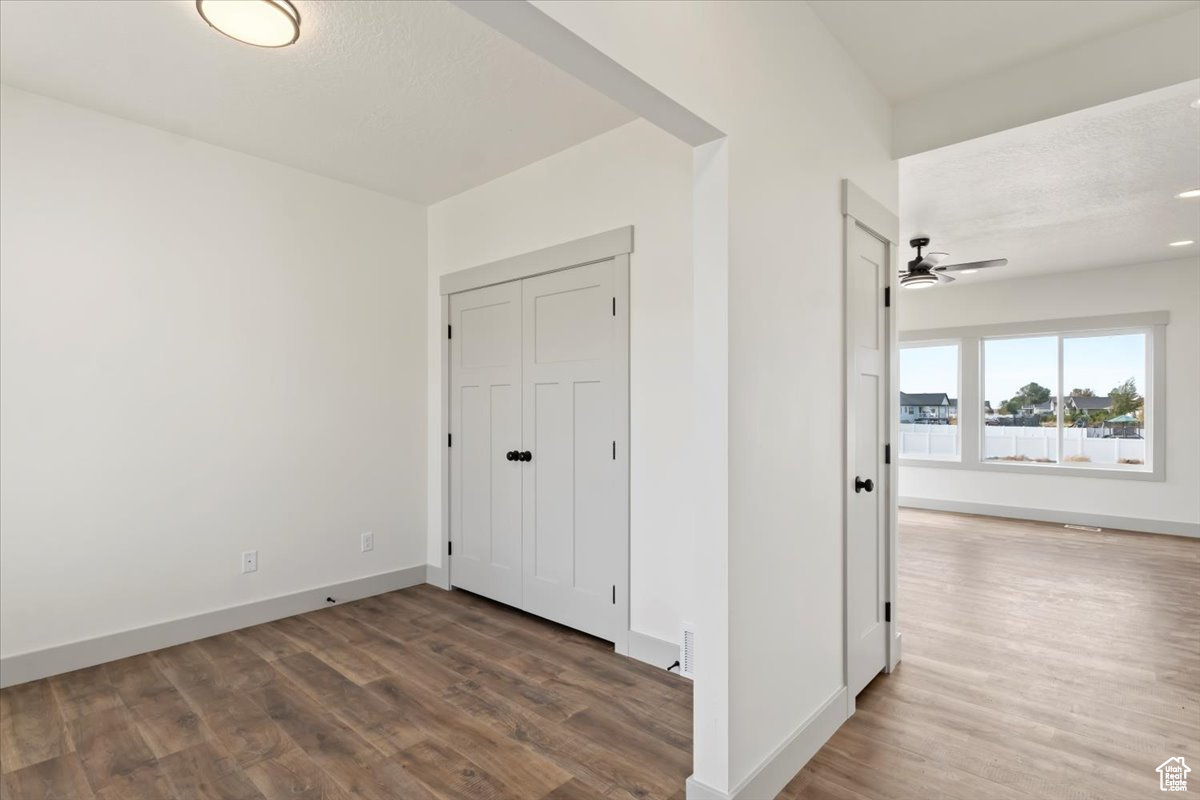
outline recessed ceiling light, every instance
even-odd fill
[[[1194,244],[1195,242],[1192,240],[1183,240],[1169,243],[1169,246],[1174,247],[1180,247]]]
[[[271,48],[283,47],[294,43],[299,37],[300,16],[289,0],[196,0],[197,11],[210,26],[219,32],[238,41],[255,46]]]
[[[1200,109],[1200,98],[1197,99],[1190,102],[1190,106],[1195,109]]]
[[[1180,199],[1184,199],[1195,198],[1200,197],[1200,188],[1195,189],[1191,189],[1180,193],[1175,196]]]

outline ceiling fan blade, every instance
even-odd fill
[[[942,262],[944,259],[948,258],[949,254],[944,252],[933,251],[924,255],[922,260],[919,265],[919,268],[926,269],[931,269]]]
[[[998,259],[988,260],[943,266],[939,266],[934,268],[937,272],[948,272],[953,271],[957,272],[972,271],[988,268],[1005,266],[1008,262],[1008,259]]]
[[[934,272],[930,274],[935,275],[937,279],[939,284],[947,283],[955,281],[956,279],[952,277],[941,272]]]

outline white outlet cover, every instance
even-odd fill
[[[242,573],[245,574],[256,572],[257,570],[258,555],[256,550],[251,551],[245,551],[242,555],[241,563],[242,565]]]
[[[374,542],[373,532],[364,532],[361,536],[361,552],[367,552],[373,550]]]

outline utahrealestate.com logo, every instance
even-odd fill
[[[1165,791],[1173,791],[1180,792],[1187,791],[1187,775],[1191,770],[1185,763],[1183,757],[1174,757],[1161,764],[1156,770],[1160,776],[1160,790]]]

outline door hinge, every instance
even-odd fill
[[[448,555],[452,555],[452,541],[448,541]]]
[[[616,314],[616,300],[615,295],[612,299],[612,314],[615,318]]]
[[[885,287],[884,294],[884,306],[889,309],[891,305],[890,292],[890,287]]]
[[[448,339],[452,339],[452,325],[448,325]]]
[[[891,464],[891,456],[890,443],[885,445],[885,464]]]
[[[616,444],[615,439],[612,443],[612,459],[616,461]]]
[[[452,447],[452,433],[448,433],[448,447]]]
[[[885,617],[885,622],[891,622],[891,601],[885,603],[884,615]]]
[[[612,590],[612,604],[615,605],[616,603],[616,587],[617,586],[613,585]]]

